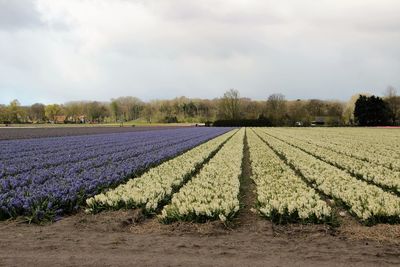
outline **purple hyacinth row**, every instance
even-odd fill
[[[94,144],[87,144],[83,147],[85,148],[68,145],[67,149],[62,150],[56,149],[56,151],[41,152],[37,151],[33,156],[35,157],[35,161],[28,165],[25,164],[26,160],[33,157],[32,156],[20,155],[15,158],[3,160],[0,164],[0,179],[7,176],[11,176],[29,171],[32,176],[37,169],[46,168],[48,173],[52,171],[50,167],[54,166],[58,168],[62,166],[69,168],[68,163],[70,165],[76,162],[80,162],[91,159],[95,160],[96,164],[99,164],[99,160],[96,159],[101,156],[109,156],[103,153],[104,150],[114,153],[125,151],[134,147],[138,148],[138,146],[167,142],[166,139],[151,138],[150,140],[146,137],[139,138],[133,142],[126,138],[121,136],[118,140],[108,139],[99,140]],[[193,133],[185,138],[189,139],[198,135],[198,133]],[[98,148],[99,141],[103,144],[100,151]],[[176,139],[174,135],[170,139]],[[59,144],[56,145],[58,148]]]
[[[39,220],[68,212],[75,209],[84,199],[98,193],[105,188],[119,184],[128,178],[153,166],[230,130],[232,128],[186,128],[144,132],[137,132],[50,138],[4,141],[0,142],[1,149],[0,154],[0,217],[6,218],[21,215],[25,215]]]

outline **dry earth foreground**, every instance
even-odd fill
[[[171,266],[376,266],[400,265],[400,131],[395,129],[340,128],[165,128],[157,130],[56,137],[0,141],[0,266]]]

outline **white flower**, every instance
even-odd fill
[[[188,215],[182,211],[182,206],[187,206],[192,215],[199,216],[204,216],[212,218],[216,216],[222,220],[231,214],[233,214],[239,210],[239,202],[238,197],[240,186],[239,178],[242,171],[241,166],[243,155],[244,139],[245,129],[243,128],[234,135],[202,169],[199,174],[191,179],[179,192],[174,195],[170,204],[164,207],[164,213],[171,215],[171,219],[177,219],[172,214],[182,216]]]
[[[393,176],[385,179],[383,174],[389,174],[394,172],[369,163],[367,164],[347,156],[338,152],[339,148],[335,146],[336,152],[327,148],[321,148],[326,142],[318,143],[319,136],[315,136],[311,139],[307,139],[308,134],[314,134],[307,130],[307,135],[302,135],[297,131],[295,136],[287,129],[268,129],[268,136],[264,130],[256,130],[266,141],[270,145],[301,173],[306,180],[314,185],[321,191],[327,195],[334,198],[339,199],[347,205],[356,216],[363,220],[367,220],[373,216],[396,216],[400,215],[400,198],[384,191],[378,187],[359,180],[348,173],[358,170],[358,175],[365,175],[366,179],[370,179],[379,184],[389,186],[395,184]],[[335,134],[328,139],[328,143],[335,138]],[[351,144],[355,139],[354,137],[349,143]],[[303,138],[306,141],[298,141]],[[396,183],[399,183],[399,179],[397,178]],[[337,166],[345,170],[339,169]]]
[[[282,215],[289,215],[293,214],[297,211],[300,219],[306,219],[314,214],[318,219],[323,212],[327,216],[331,216],[331,209],[321,200],[316,192],[305,184],[300,177],[295,174],[286,163],[282,161],[268,145],[257,136],[253,130],[248,130],[247,134],[253,175],[252,178],[255,182],[257,186],[257,190],[258,200],[260,204],[259,211],[267,217],[271,216],[272,210]],[[259,135],[260,131],[256,130]]]
[[[119,202],[130,203],[137,206],[141,206],[145,205],[146,210],[151,211],[157,208],[159,203],[167,197],[171,195],[173,187],[178,186],[183,183],[185,177],[191,173],[197,166],[201,164],[215,151],[220,147],[220,145],[237,132],[237,130],[233,130],[196,147],[181,155],[149,170],[140,177],[129,180],[126,184],[121,185],[105,194],[100,194],[87,200],[87,205],[92,208],[94,205],[101,206],[105,206],[109,208],[117,208]]]

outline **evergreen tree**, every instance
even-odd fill
[[[355,104],[354,115],[355,119],[360,126],[377,126],[388,125],[390,118],[390,114],[388,106],[386,102],[381,98],[374,95],[370,97],[360,95]]]

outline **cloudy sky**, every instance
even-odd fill
[[[400,1],[396,0],[225,0],[44,0],[0,0],[0,103],[6,103],[16,98],[25,105],[40,102],[48,103],[87,99],[94,100],[108,100],[114,97],[129,95],[136,96],[144,100],[170,98],[183,95],[190,97],[210,98],[219,97],[229,88],[237,88],[242,95],[256,99],[265,99],[271,93],[283,93],[288,99],[307,98],[338,99],[345,100],[356,92],[368,92],[381,95],[389,84],[400,89]]]

